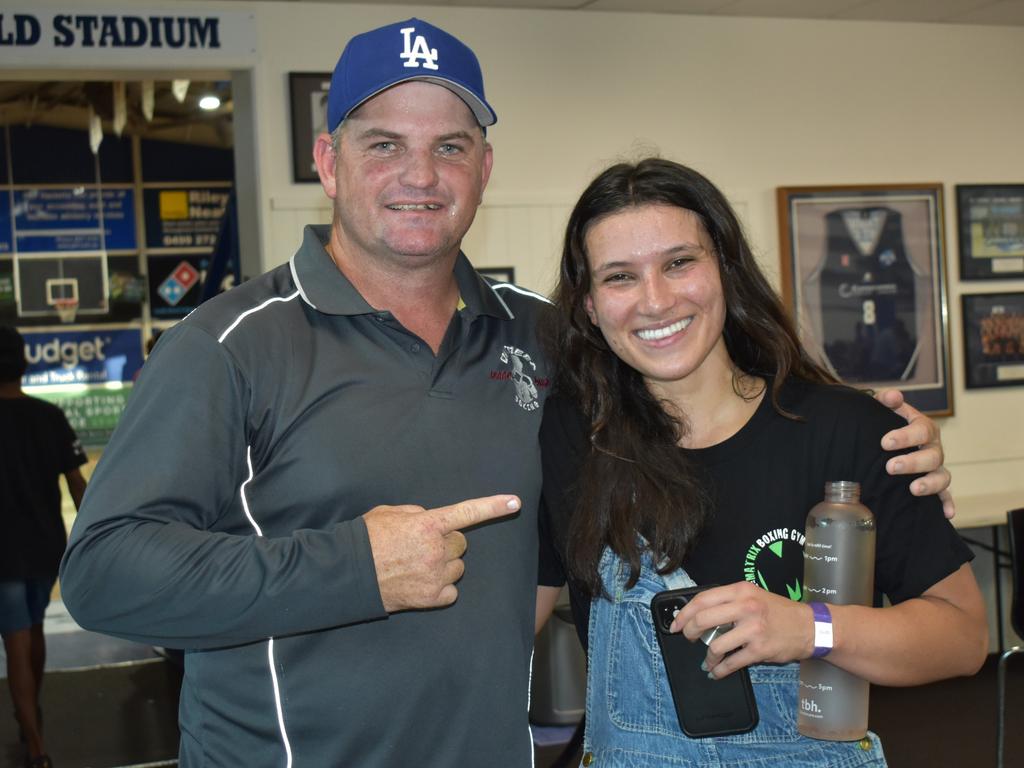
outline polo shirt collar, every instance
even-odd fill
[[[307,225],[304,230],[303,242],[291,261],[290,266],[295,283],[306,303],[323,313],[337,315],[377,314],[378,310],[370,306],[332,260],[326,249],[330,236],[330,225]],[[454,269],[454,273],[465,309],[471,316],[490,315],[504,319],[512,319],[514,315],[487,282],[475,270],[465,255],[460,251]]]

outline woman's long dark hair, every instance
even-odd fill
[[[663,573],[679,568],[710,513],[711,502],[702,476],[678,445],[688,428],[684,419],[673,416],[649,390],[640,373],[620,360],[609,348],[599,328],[591,323],[584,304],[592,282],[584,242],[589,229],[599,220],[624,210],[647,205],[667,205],[695,212],[710,237],[717,257],[726,305],[724,336],[727,350],[740,373],[772,378],[771,404],[783,414],[777,395],[785,379],[791,376],[810,381],[834,383],[836,379],[807,356],[778,297],[758,267],[736,216],[724,196],[709,180],[690,168],[657,157],[616,165],[602,172],[584,191],[571,214],[566,233],[551,322],[544,331],[551,358],[557,361],[556,392],[578,403],[589,423],[591,447],[579,480],[577,501],[570,526],[568,564],[571,577],[595,595],[602,593],[597,564],[606,545],[631,566],[630,587],[639,576],[643,534]]]

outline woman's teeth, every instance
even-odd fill
[[[670,325],[661,328],[648,330],[639,330],[635,333],[643,340],[651,341],[666,338],[686,328],[692,321],[693,317],[688,317]]]

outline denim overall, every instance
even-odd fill
[[[759,711],[759,725],[751,732],[733,736],[692,739],[681,733],[649,610],[652,598],[658,591],[694,585],[683,569],[662,577],[655,572],[649,552],[644,554],[640,578],[634,588],[626,590],[629,566],[607,548],[600,562],[600,575],[611,599],[597,598],[592,601],[590,617],[586,721],[582,765],[598,768],[650,768],[657,766],[778,768],[886,766],[879,739],[872,733],[859,742],[829,742],[802,737],[796,730],[798,664],[751,666],[749,670]]]

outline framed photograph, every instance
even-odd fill
[[[327,102],[331,73],[289,73],[290,110],[291,114],[293,178],[296,183],[314,182],[319,183],[319,178],[313,160],[313,147],[316,137],[321,133],[326,131],[327,115]]]
[[[1024,184],[992,184],[988,185],[956,185],[957,202],[960,278],[964,280],[983,279],[1018,279],[1024,277]]]
[[[480,267],[476,270],[483,276],[488,277],[498,282],[507,283],[515,283],[515,268],[510,266],[508,267]]]
[[[904,392],[907,401],[923,412],[940,416],[953,414],[952,385],[950,373],[947,290],[943,237],[942,184],[917,184],[784,187],[777,189],[783,297],[796,322],[802,342],[810,354],[840,379],[859,388],[876,389],[896,386]]]
[[[962,295],[963,324],[965,359],[965,382],[968,389],[1024,385],[1024,292],[1010,293]]]

